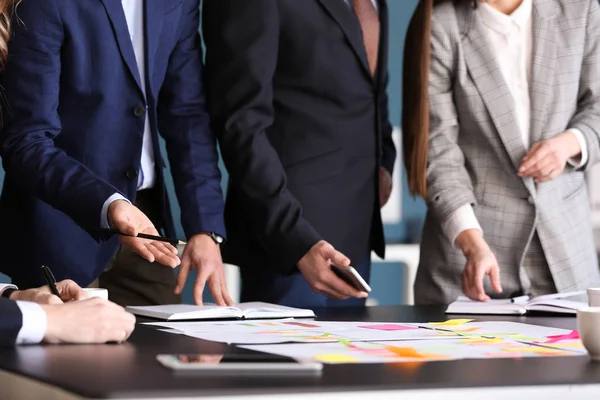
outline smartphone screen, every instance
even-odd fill
[[[175,356],[181,364],[215,364],[238,363],[297,363],[297,361],[291,358],[282,356],[260,353],[256,354],[248,353],[237,353],[232,354],[184,354]]]

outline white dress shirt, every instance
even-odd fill
[[[47,316],[45,312],[39,304],[31,302],[17,301],[16,302],[22,314],[22,325],[16,339],[16,344],[33,344],[40,343],[44,338],[47,328]],[[6,284],[0,284],[0,295],[7,289],[12,288],[17,289],[16,285]]]
[[[378,0],[371,0],[375,8],[378,9]],[[352,4],[353,0],[344,0],[348,5],[352,7]]]
[[[479,4],[478,11],[489,41],[495,52],[497,61],[514,100],[517,121],[525,149],[530,149],[531,104],[530,89],[532,80],[533,58],[533,0],[523,0],[520,6],[510,15],[504,14],[485,2]],[[447,238],[456,246],[456,237],[465,230],[476,229],[483,232],[470,204],[465,204],[454,212],[450,218],[442,225],[442,229]],[[581,155],[575,160],[568,161],[575,168],[581,168],[588,161],[587,146],[583,133],[575,129],[569,129],[578,139],[581,149]]]
[[[146,93],[145,42],[144,21],[144,0],[121,0],[130,36],[134,51],[143,92]],[[140,165],[141,169],[138,179],[138,190],[153,188],[156,178],[154,153],[154,149],[151,134],[148,113],[146,112],[143,138],[143,142]],[[101,215],[101,225],[106,228],[109,227],[107,216],[108,208],[111,203],[117,200],[127,200],[121,195],[115,192],[104,204]]]

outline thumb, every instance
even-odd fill
[[[342,253],[338,251],[331,245],[327,244],[322,251],[322,255],[325,259],[330,260],[332,264],[342,267],[350,266],[350,259]]]
[[[54,304],[63,304],[62,300],[58,297],[50,293],[42,292],[38,292],[35,297],[34,301],[39,304],[47,304],[51,305]]]

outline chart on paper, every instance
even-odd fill
[[[420,328],[424,324],[408,323],[375,323],[353,322],[311,321],[290,319],[257,321],[192,322],[157,322],[145,324],[168,329],[168,333],[178,333],[200,339],[233,344],[260,344],[294,342],[299,343],[313,343],[336,342],[340,339],[355,341],[414,340],[430,340],[448,337],[460,337],[460,334],[440,329]]]

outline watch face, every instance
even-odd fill
[[[223,243],[224,239],[224,238],[217,234],[213,232],[207,234],[217,243],[218,244],[219,244]]]

